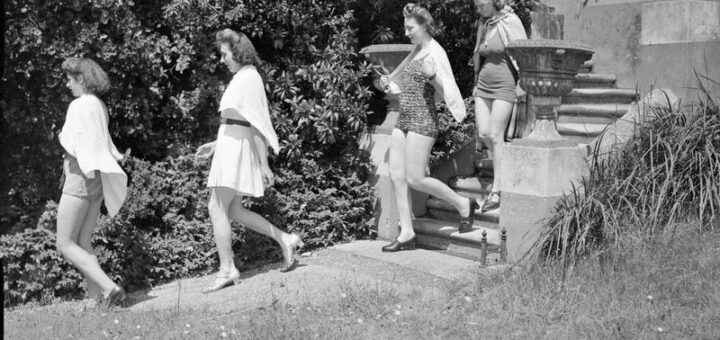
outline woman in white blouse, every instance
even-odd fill
[[[207,158],[213,156],[208,182],[211,193],[209,204],[209,212],[213,225],[220,262],[220,268],[213,283],[202,291],[206,293],[215,292],[233,283],[238,284],[240,275],[234,264],[232,246],[231,219],[255,231],[273,238],[282,248],[286,263],[280,270],[284,272],[290,270],[296,265],[295,254],[297,248],[302,247],[303,243],[298,235],[285,233],[273,225],[262,216],[242,207],[243,196],[262,197],[266,187],[273,186],[274,176],[267,163],[267,149],[269,145],[277,154],[280,145],[271,123],[263,81],[256,68],[259,62],[255,48],[244,34],[228,29],[217,32],[216,38],[221,54],[221,60],[234,75],[223,95],[220,103],[221,123],[216,141],[200,146],[197,151],[197,157]]]
[[[116,215],[125,199],[127,191],[127,178],[117,162],[123,160],[124,156],[118,152],[111,139],[108,129],[109,116],[104,103],[96,96],[109,90],[108,76],[96,62],[86,58],[69,58],[63,62],[62,69],[67,75],[67,86],[76,98],[70,105],[59,139],[65,152],[62,191],[57,217],[57,248],[62,255],[82,272],[86,280],[88,297],[110,304],[117,304],[125,300],[126,294],[101,268],[91,246],[91,237],[96,226],[103,199],[110,216]]]

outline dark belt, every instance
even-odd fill
[[[221,124],[234,125],[239,125],[247,127],[249,127],[251,126],[249,122],[241,120],[237,120],[233,119],[222,118],[221,120]]]

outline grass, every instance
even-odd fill
[[[649,237],[673,232],[675,224],[693,221],[701,221],[695,225],[702,230],[714,228],[719,220],[720,212],[720,112],[712,94],[704,87],[701,76],[697,75],[699,101],[681,108],[667,106],[657,108],[644,114],[655,119],[642,121],[638,126],[635,133],[624,146],[616,149],[610,154],[600,155],[596,149],[593,160],[590,165],[590,177],[584,181],[582,188],[562,198],[557,204],[554,215],[548,219],[548,226],[536,247],[542,247],[547,255],[562,258],[570,263],[593,251],[612,251],[627,233],[638,232]]]
[[[588,257],[576,265],[563,280],[561,266],[550,262],[524,274],[506,273],[491,277],[481,277],[471,285],[443,287],[438,294],[420,290],[402,291],[392,288],[346,285],[328,293],[337,295],[337,304],[322,305],[311,303],[294,306],[280,302],[269,308],[219,315],[205,309],[151,312],[131,312],[121,309],[80,311],[78,304],[68,303],[39,307],[23,307],[5,312],[5,339],[106,339],[317,339],[387,339],[391,338],[422,339],[539,339],[609,339],[677,339],[681,338],[720,339],[720,256],[720,231],[700,233],[696,225],[685,225],[676,234],[648,241],[640,235],[629,235],[623,239],[616,255],[610,261],[599,257]]]

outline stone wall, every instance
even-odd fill
[[[618,86],[628,88],[639,87],[643,96],[652,88],[670,88],[682,98],[694,99],[691,88],[697,87],[693,70],[720,82],[720,0],[587,0],[587,6],[581,7],[581,0],[542,0],[546,5],[554,7],[556,12],[564,16],[564,39],[582,41],[592,46],[596,50],[594,72],[615,74],[618,79]],[[720,86],[708,81],[706,85],[716,93],[720,93]]]

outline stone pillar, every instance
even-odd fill
[[[530,37],[532,39],[552,39],[563,40],[564,16],[555,13],[555,9],[539,2],[531,13],[531,20],[532,18]]]
[[[527,254],[538,239],[543,228],[547,217],[551,212],[555,203],[564,194],[572,192],[574,188],[580,188],[581,178],[589,176],[589,168],[586,161],[589,149],[585,146],[578,146],[571,143],[557,144],[530,141],[510,144],[503,147],[500,153],[500,170],[502,193],[502,206],[500,210],[500,225],[507,230],[508,262],[513,263],[530,263],[536,258],[537,252]]]

